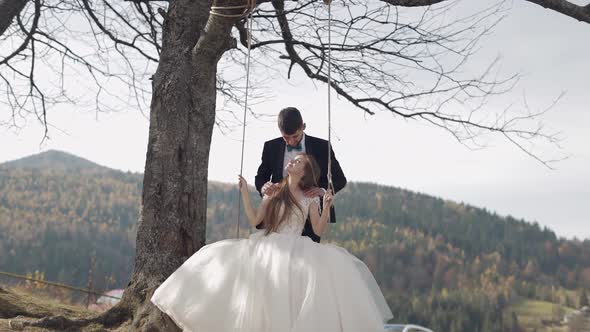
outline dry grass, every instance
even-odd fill
[[[22,289],[18,288],[4,289],[0,288],[0,331],[30,331],[34,332],[47,331],[46,329],[30,327],[23,327],[23,322],[31,322],[43,317],[52,316],[63,316],[72,319],[88,318],[96,314],[96,312],[92,312],[81,306],[71,305],[62,303],[43,294],[32,294]],[[89,325],[81,330],[84,332],[98,332],[109,331],[98,325]],[[124,327],[120,327],[118,331],[125,331]],[[81,331],[78,329],[70,330],[68,331]],[[64,332],[69,330],[65,328]]]

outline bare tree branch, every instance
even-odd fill
[[[523,117],[508,113],[491,115],[486,103],[492,97],[509,91],[517,82],[518,75],[499,77],[496,61],[487,68],[465,70],[479,43],[503,17],[502,2],[471,15],[450,20],[448,13],[457,2],[446,0],[383,0],[375,2],[333,1],[332,44],[326,41],[328,25],[325,6],[317,0],[299,1],[259,1],[253,16],[252,47],[253,59],[251,79],[256,80],[256,70],[272,70],[275,77],[284,75],[287,80],[301,71],[313,81],[328,83],[328,61],[332,67],[330,84],[338,95],[366,113],[389,112],[401,118],[422,120],[448,131],[463,144],[473,147],[481,147],[478,137],[486,132],[506,133],[518,142],[530,136],[552,142],[551,135],[525,125],[542,114],[530,113]],[[151,77],[161,53],[161,34],[167,15],[161,5],[168,6],[167,2],[132,1],[43,0],[39,9],[27,5],[23,11],[22,24],[12,26],[2,39],[18,46],[6,54],[0,51],[0,84],[7,97],[4,102],[13,109],[13,118],[25,118],[27,113],[33,114],[42,122],[46,121],[44,111],[64,101],[93,107],[97,112],[133,108],[141,110],[147,109],[151,95]],[[216,122],[225,133],[242,124],[231,112],[240,112],[244,107],[244,75],[235,66],[245,68],[246,29],[244,20],[233,20],[240,47],[225,52],[220,68],[217,83],[219,101]],[[87,95],[70,96],[68,72],[87,76],[85,83],[94,94],[92,101]],[[31,77],[39,77],[30,68],[38,68],[41,62],[56,73],[56,89],[37,83]],[[266,95],[262,78],[269,75],[264,73],[249,98],[252,104],[265,99]],[[75,31],[69,24],[69,16],[76,13],[87,22],[85,31]],[[402,16],[399,11],[408,6],[425,6],[406,10]],[[34,64],[32,58],[42,55],[41,60]],[[18,92],[26,86],[27,93]]]
[[[332,44],[326,43],[327,22],[322,5],[312,1],[300,1],[294,7],[286,8],[283,2],[272,2],[274,12],[260,8],[253,14],[257,25],[254,32],[253,48],[259,50],[275,49],[282,44],[286,53],[278,57],[289,61],[286,70],[287,78],[292,76],[296,68],[301,68],[307,77],[328,84],[327,62],[331,60],[332,74],[331,86],[337,94],[368,114],[387,111],[402,118],[422,120],[448,131],[461,143],[470,147],[483,147],[477,140],[481,134],[496,133],[521,147],[526,140],[542,140],[554,145],[557,141],[556,135],[530,125],[545,112],[529,112],[525,115],[504,113],[491,117],[486,104],[488,99],[511,90],[518,80],[517,74],[498,80],[496,61],[483,70],[479,76],[465,77],[463,68],[476,51],[478,42],[503,18],[502,3],[467,17],[448,22],[442,19],[453,5],[424,8],[423,15],[417,16],[415,22],[400,22],[397,10],[388,5],[371,5],[348,3],[333,4],[332,32]],[[243,46],[246,32],[241,22],[237,27]],[[555,159],[536,156],[547,167]],[[431,80],[431,87],[420,86],[425,76]],[[332,53],[332,58],[327,57],[328,48]]]
[[[575,19],[582,22],[590,23],[590,3],[585,6],[577,5],[567,0],[524,0],[552,10]],[[380,0],[391,5],[407,7],[415,7],[430,6],[439,3],[453,0]]]
[[[429,6],[435,4],[448,0],[380,0],[394,6],[413,7]]]
[[[0,36],[2,36],[14,20],[15,17],[24,9],[26,4],[27,4],[28,0],[0,0]]]
[[[580,6],[572,3],[566,0],[525,0],[535,4],[536,4],[545,8],[550,9],[565,15],[586,23],[590,23],[590,3],[585,6]]]

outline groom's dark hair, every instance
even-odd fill
[[[303,120],[301,114],[297,108],[293,107],[288,107],[283,109],[279,112],[278,119],[278,125],[281,131],[288,135],[295,133],[299,129],[303,127]]]

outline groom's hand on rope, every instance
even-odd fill
[[[276,192],[279,186],[280,185],[268,181],[263,185],[261,189],[261,193],[264,195],[271,196]]]
[[[308,197],[309,198],[317,197],[321,197],[325,195],[326,191],[322,188],[316,187],[314,187],[304,192],[304,196]]]

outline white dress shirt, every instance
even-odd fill
[[[288,151],[286,142],[283,164],[283,176],[284,178],[287,174],[286,167],[289,161],[293,159],[298,155],[304,153],[306,153],[305,144],[305,134],[303,134],[300,143],[302,147],[302,151],[294,150]]]

